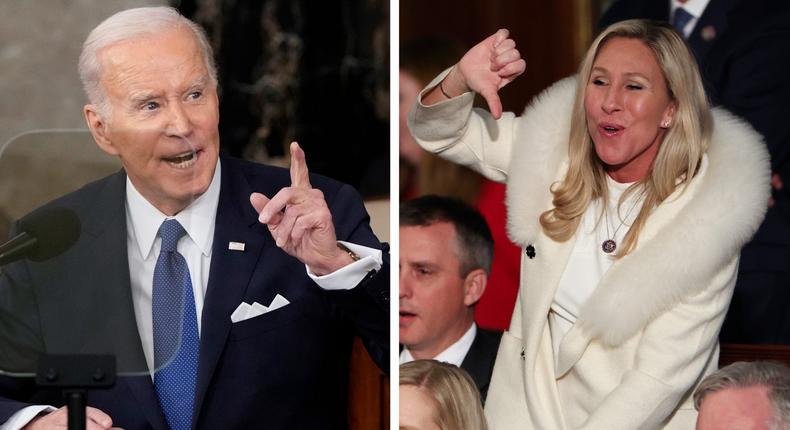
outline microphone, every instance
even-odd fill
[[[25,258],[37,262],[44,261],[59,255],[71,247],[79,237],[81,229],[80,221],[72,210],[62,207],[52,207],[39,209],[22,218],[19,222],[20,233],[4,244],[0,245],[0,266]]]

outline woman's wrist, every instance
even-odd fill
[[[465,81],[458,70],[456,64],[439,84],[440,92],[447,98],[453,98],[461,95],[472,90],[466,85]]]

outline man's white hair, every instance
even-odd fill
[[[194,35],[197,41],[210,78],[213,84],[217,84],[216,68],[212,50],[205,33],[201,27],[181,15],[175,8],[160,6],[158,7],[146,7],[130,9],[119,12],[109,17],[92,30],[83,44],[83,48],[79,58],[78,68],[81,81],[87,98],[90,103],[96,106],[99,113],[107,119],[111,114],[110,107],[106,99],[106,94],[101,84],[101,63],[98,57],[100,51],[104,48],[116,43],[127,40],[154,35],[182,25],[189,29]]]
[[[768,397],[773,408],[774,416],[767,424],[770,430],[790,430],[790,368],[781,363],[766,361],[757,361],[753,362],[735,362],[709,375],[702,381],[693,394],[695,408],[699,410],[705,398],[712,393],[729,388],[742,388],[760,386],[768,388]]]

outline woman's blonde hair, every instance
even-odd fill
[[[432,360],[418,360],[400,365],[399,374],[399,386],[410,385],[424,391],[427,395],[435,400],[437,406],[436,417],[436,425],[442,430],[487,430],[487,426],[483,412],[480,396],[475,384],[467,372],[453,365]]]
[[[639,234],[652,210],[674,192],[677,187],[686,185],[694,175],[709,144],[713,123],[709,105],[695,59],[682,37],[668,24],[644,20],[629,20],[610,25],[594,40],[579,68],[577,90],[572,115],[569,146],[569,167],[564,179],[552,185],[554,207],[541,215],[540,222],[545,234],[557,241],[567,241],[575,234],[583,214],[594,199],[601,198],[604,202],[608,201],[608,189],[604,164],[598,157],[588,130],[584,100],[587,86],[595,59],[604,45],[614,38],[637,39],[651,50],[662,72],[670,99],[675,103],[676,108],[671,125],[667,130],[651,168],[647,175],[628,188],[621,198],[616,211],[626,198],[636,192],[642,192],[643,204],[617,253],[618,258],[632,251],[637,244]]]

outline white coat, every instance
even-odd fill
[[[424,148],[456,162],[470,166],[491,179],[507,183],[508,232],[513,242],[534,248],[534,258],[522,254],[520,291],[509,330],[503,335],[486,404],[486,414],[492,429],[693,429],[696,416],[690,397],[699,380],[717,368],[718,350],[717,337],[735,285],[740,247],[751,238],[764,217],[769,196],[769,157],[761,138],[749,125],[720,109],[714,109],[715,127],[711,143],[700,168],[683,193],[678,190],[653,211],[643,229],[636,248],[611,266],[580,311],[576,323],[563,339],[556,358],[551,345],[547,315],[575,240],[556,242],[544,234],[537,218],[552,206],[551,184],[565,177],[571,113],[576,87],[575,77],[554,84],[535,99],[520,118],[506,112],[500,120],[494,120],[488,112],[472,108],[473,95],[469,93],[430,107],[417,104],[408,121],[413,134]],[[443,73],[427,87],[432,88],[444,77]]]

